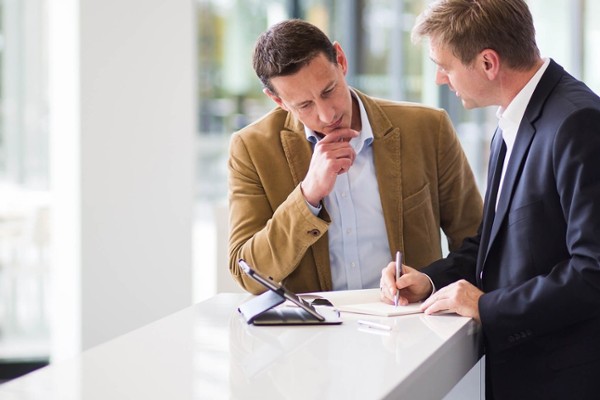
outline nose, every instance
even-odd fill
[[[449,82],[447,74],[439,68],[437,68],[436,73],[435,82],[438,86],[439,85],[449,84]]]
[[[321,100],[316,103],[319,120],[325,124],[333,123],[336,115],[335,108],[329,101],[325,100]]]

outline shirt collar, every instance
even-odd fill
[[[506,108],[499,107],[496,113],[496,115],[499,120],[498,125],[504,132],[514,132],[515,135],[531,98],[535,89],[540,81],[542,76],[549,64],[550,60],[549,58],[545,58],[543,64],[525,86],[520,91]]]
[[[362,129],[357,137],[351,139],[350,143],[357,154],[366,146],[370,146],[374,139],[372,128],[370,124],[366,110],[360,98],[351,87],[350,92],[352,96],[358,103],[360,111],[360,116]],[[313,144],[316,144],[320,139],[313,130],[304,125],[304,129],[307,140]]]

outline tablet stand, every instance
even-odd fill
[[[284,295],[269,289],[268,291],[250,300],[239,306],[238,310],[245,318],[248,324],[252,323],[258,316],[278,305],[283,303],[285,299]]]

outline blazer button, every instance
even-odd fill
[[[320,235],[320,230],[316,229],[313,229],[307,232],[307,233],[312,236],[316,237]]]

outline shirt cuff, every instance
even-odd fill
[[[428,278],[430,282],[432,287],[432,291],[429,297],[435,293],[436,291],[435,285],[434,284],[432,280],[429,276],[430,275],[425,274],[427,278]]]
[[[320,202],[317,208],[312,205],[305,199],[305,202],[314,216],[318,216],[322,208],[322,204]]]

